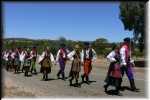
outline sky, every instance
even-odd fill
[[[104,38],[108,39],[109,42],[120,42],[126,37],[133,37],[133,32],[124,30],[124,28],[123,24],[119,18],[119,2],[36,2],[38,3],[32,2],[4,2],[3,5],[3,21],[4,35],[3,33],[4,38],[20,38],[41,39],[59,39],[60,37],[64,37],[67,39],[75,40],[88,41],[92,41],[98,38]]]

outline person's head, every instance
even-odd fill
[[[18,52],[21,52],[21,47],[18,47]]]
[[[30,53],[30,49],[28,47],[27,49],[27,53]]]
[[[120,49],[120,47],[118,46],[116,46],[115,51],[117,53],[119,53]]]
[[[129,37],[125,37],[127,38],[124,38],[124,45],[125,43],[128,47],[130,45],[130,41],[131,41]]]
[[[50,52],[50,48],[47,46],[45,49],[45,51],[49,53]]]
[[[120,47],[118,45],[114,45],[112,48],[113,51],[114,49],[115,53],[119,53],[119,51]]]
[[[75,49],[76,51],[80,49],[80,47],[77,43],[75,46]]]
[[[26,49],[26,47],[23,47],[23,51],[27,50]]]
[[[85,42],[84,45],[85,45],[85,49],[88,49],[90,45],[89,42]]]
[[[34,46],[33,45],[32,50],[36,50],[36,47]]]

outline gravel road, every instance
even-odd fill
[[[49,80],[47,81],[42,81],[42,74],[40,73],[36,74],[38,75],[33,75],[29,77],[24,77],[24,75],[23,73],[15,74],[12,72],[8,72],[4,69],[2,70],[3,72],[3,97],[8,97],[6,98],[15,97],[27,97],[25,98],[32,97],[50,97],[54,98],[56,97],[60,98],[64,97],[65,98],[76,97],[85,98],[89,97],[94,98],[102,98],[117,97],[121,97],[119,96],[106,94],[103,89],[104,81],[108,67],[109,63],[106,62],[106,60],[97,60],[93,65],[92,73],[90,75],[90,80],[93,81],[89,84],[91,85],[86,84],[82,84],[80,88],[78,87],[71,87],[69,86],[69,82],[68,80],[64,81],[60,79],[57,79],[56,75],[59,68],[59,66],[58,65],[54,65],[52,68],[52,73],[49,74]],[[137,86],[140,90],[140,92],[133,92],[127,89],[123,91],[121,91],[122,96],[125,97],[134,97],[143,98],[147,97],[147,88],[146,90],[147,84],[145,83],[149,82],[145,79],[147,79],[147,74],[146,67],[144,68],[139,68],[135,67],[135,82]],[[66,76],[68,76],[70,69],[71,63],[69,62],[68,61],[66,67],[65,72]],[[129,86],[129,83],[126,76],[124,76],[122,86]],[[38,64],[37,67],[38,73],[40,69],[40,67]],[[83,71],[83,69],[82,69],[80,75]],[[80,80],[81,82],[81,77]],[[112,88],[114,87],[109,87]]]

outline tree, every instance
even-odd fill
[[[142,52],[144,48],[144,43],[145,33],[144,28],[145,30],[145,22],[144,24],[145,12],[144,14],[145,10],[145,4],[147,3],[143,2],[121,2],[120,5],[120,16],[119,16],[121,21],[122,21],[125,30],[133,31],[134,38],[134,42],[138,41],[136,42],[138,42],[140,51]]]
[[[92,45],[96,51],[99,56],[101,53],[101,55],[105,55],[106,54],[108,50],[107,49],[108,40],[104,38],[100,38],[96,39],[95,41],[93,41]]]

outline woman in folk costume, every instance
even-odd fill
[[[4,65],[7,70],[7,65],[8,57],[9,53],[8,52],[10,51],[6,50],[4,51],[3,51],[2,55],[3,63],[3,67]]]
[[[107,89],[109,85],[115,86],[116,90],[115,88],[115,93],[118,94],[119,94],[120,85],[122,78],[122,76],[120,66],[120,56],[119,49],[121,49],[117,46],[114,46],[113,49],[114,50],[107,55],[107,59],[110,61],[110,65],[108,70],[105,82],[106,82],[106,85],[104,85],[105,91],[106,93],[107,91]]]
[[[19,53],[19,49],[21,48],[17,48],[15,51],[14,60],[14,66],[15,72],[13,73],[18,73],[20,68],[20,64]]]
[[[35,63],[36,65],[37,53],[36,47],[33,47],[31,52],[30,53],[31,65],[31,73],[34,71],[35,74],[37,74],[36,68]]]
[[[67,58],[67,52],[65,48],[65,44],[61,44],[61,48],[58,50],[56,58],[56,62],[58,62],[60,67],[60,69],[58,73],[57,74],[58,80],[60,77],[60,73],[62,75],[62,79],[65,80],[65,73],[64,72]]]
[[[12,65],[12,69],[15,69],[14,64],[15,59],[15,55],[16,53],[14,48],[12,48],[11,53],[10,57],[11,56]]]
[[[51,53],[49,47],[47,47],[40,57],[39,59],[39,63],[41,66],[40,72],[43,73],[43,80],[47,80],[48,78],[48,73],[51,73],[52,61],[54,63],[55,62],[53,54]]]
[[[30,69],[31,63],[30,52],[28,47],[27,51],[24,51],[23,55],[21,55],[25,58],[24,59],[23,63],[24,61],[23,66],[24,71],[25,69],[24,76],[28,76],[28,73]]]
[[[9,50],[6,50],[3,55],[4,63],[7,71],[11,68],[12,64],[11,63],[11,50],[7,51]]]
[[[96,60],[96,53],[94,49],[92,49],[89,43],[85,43],[85,47],[83,51],[82,49],[81,57],[81,61],[83,65],[84,70],[84,74],[81,76],[82,80],[82,82],[84,82],[84,78],[86,78],[86,83],[89,84],[89,75],[92,69],[92,61]]]
[[[128,79],[130,83],[131,89],[133,91],[138,91],[138,90],[135,85],[134,80],[134,74],[133,76],[134,73],[133,72],[134,62],[131,58],[131,51],[130,40],[131,42],[130,38],[126,38],[125,37],[124,42],[120,50],[121,60],[121,67],[122,77],[124,75],[124,71],[127,75]]]
[[[71,79],[69,80],[70,82],[70,86],[73,86],[72,81],[74,78],[76,81],[76,82],[75,86],[79,86],[78,82],[79,74],[79,73],[81,69],[81,55],[79,49],[79,45],[75,45],[75,49],[67,55],[69,59],[74,60],[72,62],[70,74]]]
[[[21,53],[20,56],[21,66],[21,70],[23,73],[24,67],[24,65],[23,67],[25,59],[25,58],[27,51],[24,49],[26,48],[24,48]]]

